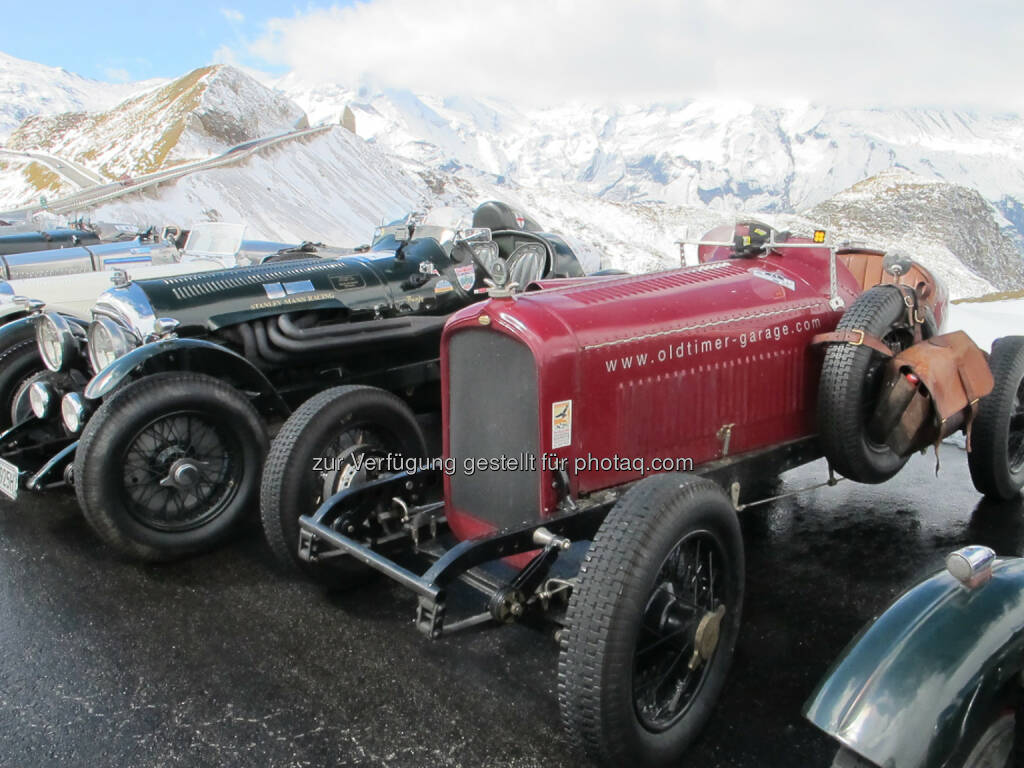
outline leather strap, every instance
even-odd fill
[[[884,343],[881,339],[858,329],[851,330],[839,330],[814,336],[812,340],[812,345],[831,343],[846,343],[855,346],[865,346],[887,357],[892,357],[893,353]]]
[[[966,450],[969,454],[973,448],[971,443],[973,423],[978,413],[980,405],[980,398],[975,396],[970,379],[963,368],[958,368],[958,374],[968,401],[967,412],[965,419],[964,431],[966,440]]]

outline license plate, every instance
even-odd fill
[[[0,491],[12,500],[17,500],[19,485],[19,471],[17,466],[5,460],[0,459]]]

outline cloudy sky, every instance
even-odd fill
[[[976,0],[972,2],[904,0],[544,0],[372,0],[296,6],[267,1],[214,5],[194,0],[156,6],[89,3],[89,11],[59,0],[43,20],[30,4],[18,3],[0,30],[0,51],[104,79],[174,76],[211,61],[228,61],[274,73],[294,70],[305,79],[381,85],[442,93],[499,94],[515,101],[560,101],[572,98],[645,99],[717,94],[764,101],[791,98],[860,105],[943,105],[1024,111],[1024,57],[1024,4],[1016,0]],[[93,44],[68,46],[67,31]]]

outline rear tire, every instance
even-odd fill
[[[268,440],[264,424],[250,401],[231,386],[208,375],[192,373],[163,373],[149,376],[123,387],[106,400],[84,426],[74,464],[75,490],[86,519],[105,542],[128,557],[145,561],[166,561],[207,550],[225,540],[254,504]]]
[[[586,556],[568,606],[558,668],[558,693],[562,719],[571,741],[591,760],[606,766],[637,765],[674,766],[708,720],[725,682],[739,630],[744,584],[743,543],[735,511],[722,490],[711,481],[674,473],[653,476],[637,484],[617,502],[597,533]],[[704,653],[690,666],[698,636],[705,641]]]
[[[887,360],[879,353],[866,345],[838,343],[828,345],[823,363],[818,401],[818,425],[823,451],[832,468],[841,475],[854,481],[873,484],[887,481],[905,465],[909,457],[901,457],[886,445],[873,442],[867,434],[867,426],[878,397]],[[907,321],[907,310],[902,292],[892,286],[874,286],[860,295],[838,323],[837,330],[861,330],[880,339],[896,353],[913,344],[913,332]],[[925,338],[932,335],[934,328],[928,325],[923,329]]]
[[[356,471],[352,463],[358,456],[393,454],[420,459],[427,455],[424,436],[411,409],[398,397],[381,389],[365,386],[341,386],[324,391],[307,401],[289,417],[273,441],[265,465],[260,494],[261,518],[266,539],[278,562],[290,570],[303,572],[333,586],[344,587],[364,580],[371,573],[369,568],[349,557],[332,558],[329,563],[313,564],[299,558],[299,516],[313,514],[324,500],[338,491],[365,481],[370,476],[365,469]],[[343,468],[323,472],[314,468],[318,460],[327,459]]]
[[[989,361],[995,382],[992,392],[981,399],[977,416],[971,428],[971,452],[967,455],[972,481],[977,490],[988,497],[999,500],[1009,500],[1016,496],[1024,485],[1024,337],[1014,336],[997,339],[994,343]]]

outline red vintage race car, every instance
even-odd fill
[[[334,584],[355,584],[369,569],[382,572],[417,594],[416,626],[430,638],[484,623],[530,622],[553,626],[560,648],[558,694],[564,723],[573,742],[594,761],[609,765],[674,765],[708,718],[726,678],[740,625],[744,588],[744,556],[737,511],[763,500],[760,481],[825,455],[831,483],[838,474],[863,482],[882,482],[897,473],[911,453],[973,423],[972,473],[979,490],[996,495],[1016,494],[1024,479],[1019,398],[984,396],[992,387],[987,360],[967,339],[937,336],[946,307],[946,292],[928,271],[906,259],[871,249],[827,245],[823,233],[797,238],[753,222],[712,234],[700,247],[700,265],[652,274],[541,282],[519,296],[503,290],[450,318],[442,340],[443,456],[432,460],[412,413],[396,397],[355,386],[323,392],[296,411],[278,435],[265,468],[261,501],[266,537],[281,561]],[[445,613],[458,582],[481,594],[478,612]]]

